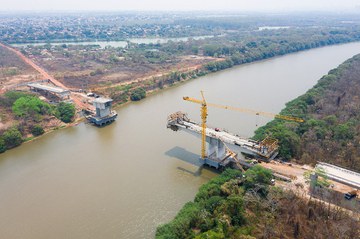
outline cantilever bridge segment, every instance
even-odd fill
[[[27,85],[31,90],[36,91],[42,91],[49,92],[56,95],[62,99],[62,100],[71,98],[70,97],[70,92],[68,89],[64,89],[56,86],[49,85],[38,83],[28,83]]]
[[[222,130],[210,128],[206,128],[206,142],[208,143],[207,154],[207,158],[199,160],[204,164],[217,168],[224,167],[233,162],[236,163],[229,151],[240,155],[241,153],[253,156],[258,159],[268,160],[275,158],[278,153],[278,148],[277,141],[267,139],[263,141],[257,141],[241,137]],[[202,130],[202,126],[190,120],[184,112],[177,112],[170,115],[167,122],[167,127],[175,131],[181,130],[201,138]]]

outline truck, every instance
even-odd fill
[[[351,199],[356,197],[357,195],[357,190],[355,190],[345,193],[344,198],[348,200],[352,200]]]

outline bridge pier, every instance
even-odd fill
[[[215,158],[220,159],[224,158],[226,155],[226,148],[223,142],[220,140],[216,138],[207,137],[208,145],[208,155]]]
[[[238,157],[241,153],[254,156],[256,158],[266,160],[272,159],[277,156],[278,148],[277,141],[266,138],[266,139],[260,142],[249,139],[243,138],[239,136],[222,130],[210,128],[206,128],[206,141],[208,144],[207,153],[208,157],[204,159],[200,158],[200,163],[217,168],[224,167],[233,162],[235,163],[239,163]],[[181,112],[172,113],[168,118],[167,127],[175,131],[182,130],[198,137],[202,137],[202,126],[190,120],[185,113]],[[242,160],[241,164],[248,166],[244,160]]]

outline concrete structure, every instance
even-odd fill
[[[278,153],[278,147],[276,142],[268,143],[270,142],[260,142],[249,139],[246,139],[228,132],[219,130],[219,129],[206,128],[206,142],[208,143],[207,158],[201,160],[202,163],[217,168],[226,166],[232,162],[236,163],[234,159],[229,152],[232,152],[239,156],[242,153],[253,156],[256,158],[267,160],[275,158]],[[175,131],[182,130],[198,137],[201,138],[202,131],[202,127],[198,124],[190,120],[185,113],[179,112],[170,115],[168,118],[167,127]],[[246,165],[244,161],[241,165]],[[242,161],[244,160],[238,159]]]
[[[117,115],[117,113],[111,109],[113,100],[112,99],[102,98],[96,98],[93,102],[94,107],[95,105],[96,110],[95,114],[88,116],[87,117],[88,120],[98,126],[102,126],[108,124],[112,122],[116,119]]]
[[[360,190],[360,173],[359,173],[333,165],[326,163],[321,162],[316,165],[316,168],[320,168],[323,169],[329,179],[349,186]]]
[[[31,90],[36,91],[42,91],[51,93],[56,95],[62,99],[63,100],[65,99],[69,99],[70,95],[70,91],[59,87],[48,85],[37,83],[28,83],[27,85]]]
[[[98,98],[93,101],[93,104],[96,109],[96,117],[104,117],[110,115],[111,111],[112,101],[113,101],[112,99],[102,98]]]

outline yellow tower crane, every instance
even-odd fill
[[[183,97],[183,100],[189,101],[194,103],[201,104],[201,108],[202,130],[202,136],[201,155],[202,159],[206,159],[206,125],[208,113],[207,112],[207,106],[208,106],[225,109],[230,110],[237,111],[245,113],[259,115],[286,120],[298,122],[304,122],[304,120],[303,119],[291,116],[276,114],[270,113],[268,112],[258,111],[250,109],[234,107],[211,103],[207,103],[205,99],[203,91],[201,91],[201,94],[202,100],[200,100],[193,98],[187,96]]]

